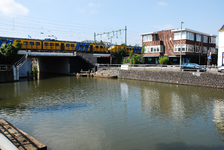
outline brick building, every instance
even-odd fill
[[[216,40],[216,36],[203,33],[188,29],[182,29],[182,40],[181,37],[181,29],[174,29],[170,30],[166,30],[155,32],[139,34],[142,36],[142,42],[145,46],[144,63],[149,64],[158,64],[159,55],[160,56],[166,56],[170,59],[169,60],[168,64],[174,64],[172,65],[179,64],[180,62],[180,54],[181,44],[182,46],[182,63],[190,62],[193,63],[197,63],[201,65],[203,65],[207,64],[207,60],[209,60],[210,64],[216,64],[217,66],[217,57]],[[207,59],[210,53],[211,51],[211,60]]]

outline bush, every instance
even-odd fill
[[[165,64],[170,60],[165,56],[159,56],[159,60],[158,60],[161,65]]]

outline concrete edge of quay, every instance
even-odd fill
[[[33,137],[29,135],[23,131],[19,129],[4,119],[2,118],[0,118],[0,133],[4,135],[0,137],[9,141],[8,143],[12,144],[12,146],[6,145],[3,144],[5,143],[2,143],[0,149],[2,148],[3,150],[3,147],[7,149],[10,147],[13,147],[14,144],[14,149],[19,148],[17,149],[24,150],[47,150],[47,146]]]
[[[194,72],[186,71],[188,72],[178,71],[169,71],[149,70],[131,70],[111,69],[99,69],[97,72],[99,73],[115,75],[119,78],[127,79],[131,79],[138,80],[156,82],[167,83],[184,85],[199,86],[204,87],[217,88],[224,89],[224,74],[220,73],[216,73],[198,72]]]

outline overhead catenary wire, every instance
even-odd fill
[[[55,21],[53,20],[49,20],[38,18],[26,16],[11,14],[6,14],[0,11],[0,36],[6,36],[14,37],[27,38],[29,34],[32,38],[42,39],[45,38],[49,35],[54,35],[56,36],[58,40],[69,40],[74,41],[93,40],[93,36],[94,32],[98,32],[99,33],[105,31],[109,31],[114,30],[114,27],[105,26],[87,25],[78,23],[66,22],[61,23],[59,20]],[[136,35],[128,31],[128,37],[131,38],[136,36],[137,34]],[[119,39],[115,38],[114,37],[113,41],[121,44]],[[103,40],[107,41],[110,41],[108,37]]]

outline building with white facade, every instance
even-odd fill
[[[224,24],[219,31],[219,40],[218,55],[218,66],[224,66]]]

